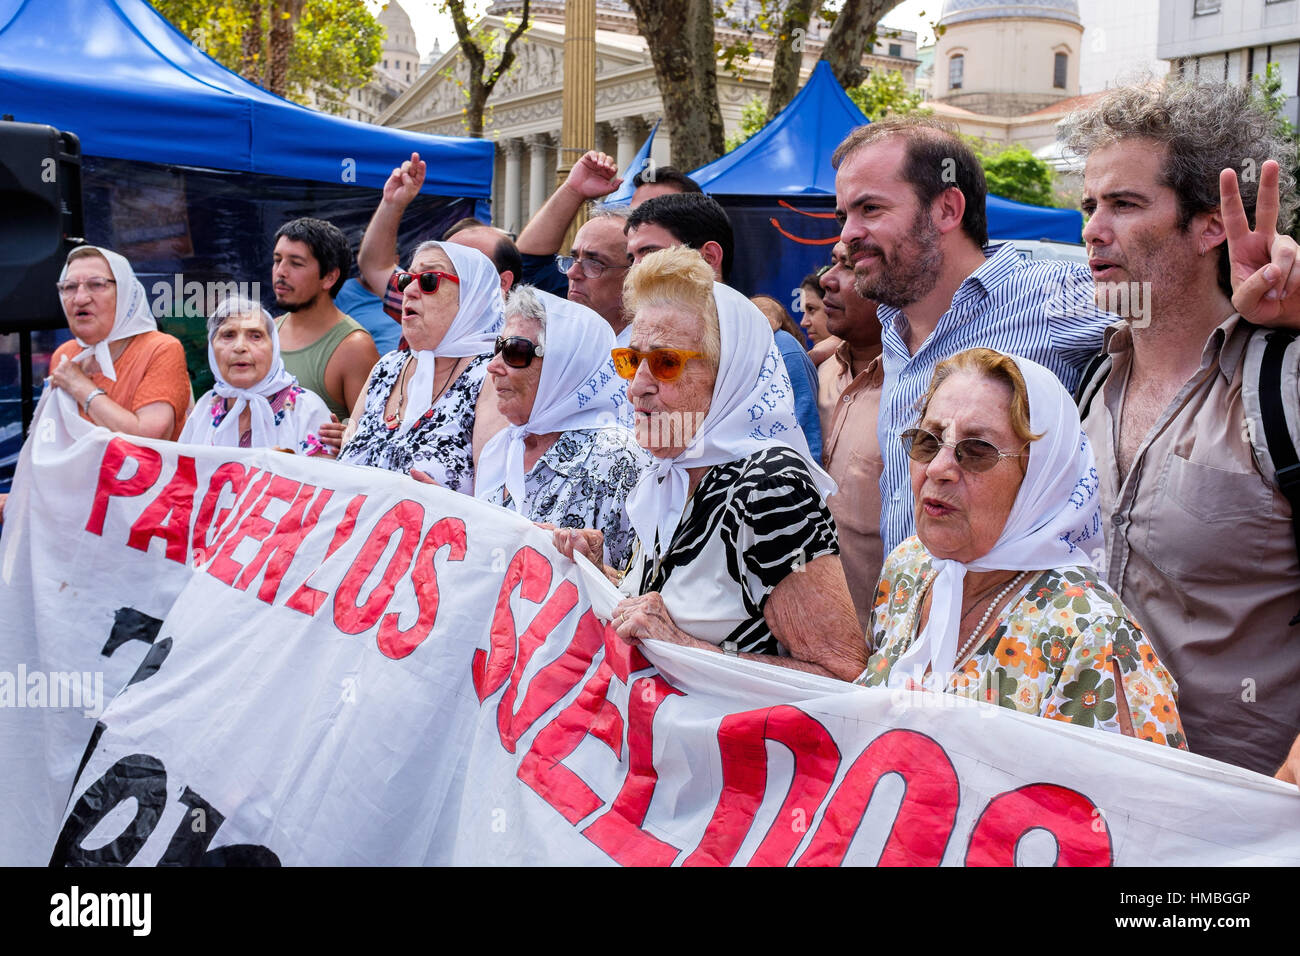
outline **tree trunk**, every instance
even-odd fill
[[[880,18],[899,4],[899,0],[847,0],[835,21],[820,58],[828,62],[836,78],[845,89],[857,86],[866,79],[868,70],[860,64],[868,42],[874,36],[876,26]]]
[[[289,60],[295,28],[306,0],[275,0],[271,13],[272,20],[269,38],[267,81],[267,89],[278,96],[287,97],[288,91]]]
[[[260,85],[264,82],[262,57],[265,35],[263,24],[263,3],[259,0],[242,0],[240,7],[247,18],[245,27],[241,36],[240,62],[238,72],[240,76],[253,83]]]
[[[766,116],[769,121],[787,105],[796,93],[799,83],[799,72],[802,64],[804,43],[815,0],[788,0],[784,13],[774,55],[773,71]]]
[[[639,31],[647,42],[664,106],[664,117],[672,143],[673,166],[689,171],[722,155],[724,148],[724,131],[717,88],[713,9],[711,0],[627,0],[636,17]]]
[[[444,8],[452,18],[462,53],[468,68],[466,118],[465,122],[468,135],[475,138],[482,138],[486,103],[497,83],[510,69],[516,57],[516,44],[530,25],[530,0],[523,0],[519,23],[506,38],[499,63],[489,76],[485,76],[486,56],[472,36],[467,13],[463,0],[448,0]]]

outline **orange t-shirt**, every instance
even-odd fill
[[[89,375],[96,386],[104,389],[109,399],[134,413],[148,404],[163,401],[173,406],[175,418],[170,440],[177,440],[184,426],[193,399],[183,346],[175,337],[156,331],[137,334],[113,364],[117,377],[116,383],[99,372]],[[84,350],[74,339],[59,346],[51,358],[50,369],[57,368],[65,355],[70,359]],[[83,412],[81,417],[91,420]]]

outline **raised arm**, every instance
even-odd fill
[[[399,225],[406,208],[419,192],[425,181],[427,164],[419,158],[419,153],[412,153],[411,158],[393,170],[383,189],[381,201],[363,236],[358,255],[358,266],[362,283],[373,294],[382,297],[394,267]]]
[[[559,252],[565,233],[584,203],[610,194],[621,185],[616,162],[610,155],[590,150],[574,165],[564,183],[547,200],[518,236],[516,245],[520,253],[535,255],[550,255]]]

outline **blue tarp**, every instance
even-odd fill
[[[735,150],[689,174],[702,188],[727,206],[726,196],[789,198],[834,195],[834,171],[829,160],[835,148],[853,128],[869,122],[836,81],[828,64],[820,61],[799,93],[770,123]],[[999,239],[1050,239],[1078,243],[1082,228],[1082,217],[1079,211],[1032,206],[989,195],[987,209],[991,237]]]
[[[490,199],[494,146],[488,141],[426,135],[363,124],[309,110],[279,98],[232,73],[199,50],[143,0],[0,0],[0,113],[10,113],[20,122],[42,123],[73,132],[80,138],[83,155],[239,171],[329,183],[381,187],[396,163],[415,150],[430,162],[425,194],[480,199]]]

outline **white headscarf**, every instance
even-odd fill
[[[110,350],[110,343],[149,331],[157,331],[157,324],[151,312],[143,286],[136,277],[128,261],[119,254],[100,247],[81,246],[76,250],[91,249],[103,256],[113,274],[116,288],[116,307],[114,324],[107,337],[91,347],[77,337],[76,342],[85,349],[71,359],[83,364],[93,356],[98,363],[102,374],[112,381],[117,380]],[[59,281],[66,279],[69,266],[66,262]]]
[[[403,435],[431,406],[433,401],[435,358],[440,357],[462,357],[490,354],[503,320],[503,305],[499,275],[490,259],[476,249],[452,243],[435,243],[450,259],[458,278],[459,306],[455,317],[440,342],[432,349],[411,352],[417,360],[416,370],[409,383],[409,395],[397,435]]]
[[[608,323],[590,308],[536,289],[547,316],[541,374],[529,419],[523,426],[510,425],[492,437],[484,447],[476,467],[475,497],[488,498],[504,483],[516,511],[524,514],[524,436],[580,429],[617,427],[617,378],[611,370],[610,352],[615,346],[615,337]]]
[[[252,315],[262,318],[269,331],[273,347],[272,359],[268,372],[258,383],[247,389],[236,388],[224,379],[218,367],[211,338],[208,345],[209,364],[215,378],[213,403],[230,398],[235,399],[218,428],[201,430],[198,435],[207,439],[207,444],[224,447],[238,447],[240,436],[238,424],[241,412],[246,407],[250,410],[251,448],[272,447],[275,431],[275,421],[270,399],[286,387],[297,384],[297,379],[287,371],[282,360],[277,327],[265,309],[258,305],[244,300],[226,300],[214,311],[213,318],[223,320],[232,316]]]
[[[928,623],[892,669],[889,684],[901,687],[909,677],[919,680],[929,667],[937,673],[951,670],[958,647],[964,577],[968,571],[1034,570],[1091,565],[1089,550],[1101,541],[1097,465],[1073,400],[1052,372],[1025,358],[1012,356],[1027,385],[1031,431],[1044,437],[1030,443],[1028,465],[1013,506],[996,544],[985,556],[964,564],[951,560],[933,559],[933,566],[939,573],[933,585]]]
[[[720,361],[708,414],[685,450],[674,459],[655,458],[627,499],[626,512],[645,550],[661,554],[670,544],[686,504],[689,479],[686,469],[741,460],[768,448],[783,446],[796,451],[804,460],[823,498],[835,492],[836,484],[812,456],[794,410],[792,385],[765,315],[741,293],[721,283],[714,282],[714,299],[719,319],[721,347]]]

